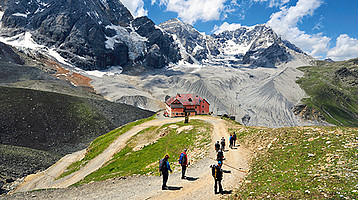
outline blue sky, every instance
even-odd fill
[[[231,30],[241,26],[252,26],[258,24],[266,24],[272,27],[281,37],[290,41],[312,56],[319,59],[331,58],[335,60],[343,60],[358,57],[358,0],[121,0],[136,17],[146,15],[157,24],[161,23],[172,18],[178,18],[193,25],[199,31],[208,34],[225,30]]]

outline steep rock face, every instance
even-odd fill
[[[99,69],[105,69],[111,66],[131,67],[140,64],[150,68],[157,67],[162,67],[166,65],[170,62],[175,62],[179,59],[175,44],[171,45],[169,36],[156,29],[153,22],[148,23],[149,19],[135,19],[119,0],[86,0],[82,1],[72,0],[8,0],[3,7],[4,11],[2,22],[3,27],[8,28],[5,33],[9,36],[25,32],[30,32],[34,41],[49,48],[54,48],[63,57],[67,59],[69,63],[86,70]],[[151,29],[155,29],[154,36],[136,32],[132,25],[132,21],[136,27],[144,26]],[[152,60],[160,60],[160,63],[154,66]],[[157,44],[159,50],[152,45]]]
[[[153,21],[146,17],[141,17],[134,20],[132,24],[133,27],[140,36],[147,38],[147,41],[146,41],[148,49],[147,54],[143,56],[144,60],[143,64],[146,66],[149,66],[153,68],[161,68],[165,66],[171,62],[176,62],[180,60],[180,55],[172,37],[168,34],[164,34],[160,29],[156,27]]]
[[[294,59],[296,57],[291,52],[302,54],[303,57],[309,57],[294,45],[287,41],[283,41],[271,28],[264,25],[258,25],[251,27],[242,27],[232,31],[225,31],[217,34],[213,34],[210,36],[200,33],[189,24],[180,21],[176,19],[172,19],[159,25],[165,31],[173,35],[181,48],[182,57],[187,61],[191,63],[195,61],[216,65],[238,66],[244,64],[250,65],[256,67],[274,67],[279,64],[288,62]]]
[[[1,42],[0,43],[0,61],[5,62],[10,62],[22,65],[24,62],[20,57],[19,55],[14,52],[12,48],[5,44]]]
[[[199,32],[189,24],[183,22],[177,19],[172,19],[159,25],[160,28],[173,35],[177,42],[181,48],[181,54],[183,58],[191,63],[195,61],[200,61],[204,59],[208,59],[208,56],[212,54],[216,55],[220,52],[214,47],[216,46],[212,44],[213,40],[208,39],[206,35]]]

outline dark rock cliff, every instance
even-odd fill
[[[176,62],[180,59],[177,49],[169,35],[165,34],[159,29],[155,28],[154,23],[146,17],[135,19],[124,5],[119,0],[86,0],[82,1],[72,0],[47,0],[39,1],[17,0],[8,0],[3,7],[4,13],[2,20],[3,27],[8,28],[1,31],[9,36],[25,32],[30,32],[35,42],[49,48],[53,48],[71,63],[80,68],[88,70],[99,69],[105,69],[112,66],[121,66],[127,68],[139,65],[148,68],[158,68],[163,67],[171,62]],[[134,46],[142,46],[140,49]],[[139,39],[138,34],[143,37]]]

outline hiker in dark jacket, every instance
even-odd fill
[[[221,142],[221,150],[224,151],[225,147],[225,139],[226,138],[222,137]]]
[[[229,141],[229,147],[232,148],[233,144],[233,138],[232,134],[230,134]]]
[[[217,153],[220,148],[220,144],[218,140],[215,144],[215,150]]]
[[[179,163],[182,167],[182,175],[181,179],[185,179],[185,175],[186,169],[188,165],[188,160],[186,152],[187,152],[187,149],[183,149],[185,150],[180,154],[179,161]]]
[[[224,158],[224,155],[222,150],[219,150],[217,153],[217,161],[219,161],[223,162]]]
[[[215,183],[214,188],[214,192],[215,194],[222,193],[223,193],[222,185],[221,183],[223,176],[223,170],[221,169],[222,163],[221,161],[218,161],[218,164],[216,164],[212,166],[211,165],[212,171],[212,175],[214,178]],[[219,186],[219,190],[217,193],[218,185]]]
[[[235,144],[237,139],[236,133],[234,131],[233,138],[233,145],[235,148]]]
[[[159,170],[163,176],[163,181],[162,190],[164,190],[168,189],[167,185],[166,185],[168,180],[169,172],[169,170],[172,174],[172,171],[170,167],[170,165],[168,161],[169,157],[167,154],[163,159],[160,160],[159,165]]]

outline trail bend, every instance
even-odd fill
[[[203,120],[213,125],[212,140],[212,148],[207,156],[194,165],[188,167],[186,175],[190,178],[187,180],[180,179],[181,172],[170,174],[168,184],[172,190],[161,190],[162,177],[148,176],[136,176],[118,180],[106,181],[84,185],[77,187],[67,187],[81,180],[86,176],[100,168],[105,163],[117,152],[124,148],[127,141],[139,132],[151,126],[160,126],[165,124],[178,122],[183,120],[183,118],[159,118],[155,120],[149,121],[135,127],[120,136],[102,153],[88,163],[85,167],[69,176],[56,180],[54,179],[60,174],[72,163],[83,158],[85,150],[79,151],[64,157],[45,171],[26,177],[24,182],[14,192],[22,192],[41,189],[54,188],[65,188],[56,190],[38,191],[38,197],[44,198],[67,199],[145,199],[218,199],[222,195],[215,195],[213,189],[213,179],[211,175],[211,170],[209,166],[216,163],[215,159],[214,143],[225,137],[227,145],[224,155],[226,159],[223,168],[228,173],[224,173],[224,177],[222,182],[224,190],[228,193],[242,181],[247,174],[241,171],[247,171],[249,167],[248,163],[250,152],[241,146],[237,146],[232,149],[228,149],[228,140],[229,136],[228,129],[224,120],[209,116],[197,116],[189,118]],[[18,193],[12,197],[18,196],[22,198],[27,195],[24,193]],[[190,149],[188,155],[190,158]]]

